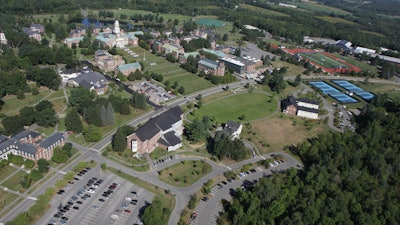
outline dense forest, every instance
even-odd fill
[[[235,192],[233,203],[223,202],[226,212],[219,220],[227,220],[232,224],[298,224],[398,224],[400,220],[400,160],[399,154],[400,138],[398,134],[400,127],[400,103],[392,101],[385,96],[379,96],[373,103],[365,107],[362,113],[357,119],[358,127],[355,133],[328,133],[307,141],[292,149],[304,161],[304,170],[297,171],[293,169],[283,174],[279,173],[262,179],[247,191],[239,189]]]
[[[124,8],[150,11],[154,13],[173,13],[191,16],[208,15],[216,15],[222,20],[232,22],[240,30],[244,24],[250,24],[270,32],[275,36],[280,36],[296,43],[302,43],[304,35],[324,37],[349,40],[356,45],[372,48],[384,47],[400,51],[400,35],[398,27],[399,19],[390,15],[398,15],[399,2],[393,0],[368,2],[336,0],[321,0],[320,3],[341,9],[349,13],[324,12],[305,10],[300,7],[296,9],[281,7],[258,0],[251,1],[241,0],[220,1],[216,0],[197,1],[177,0],[135,0],[129,1],[121,0],[109,1],[105,0],[87,1],[42,0],[32,1],[27,4],[21,0],[2,0],[0,7],[0,18],[9,15],[20,15],[46,13],[69,13],[76,12],[80,9],[111,9]],[[6,27],[7,37],[15,27],[5,21],[15,20],[21,25],[27,22],[25,17],[18,17],[13,19],[0,20],[0,27]],[[252,10],[240,4],[246,4],[278,12],[278,14],[272,14],[266,13],[261,10]],[[292,1],[270,0],[271,3],[288,2]],[[326,22],[327,16],[333,21],[349,21],[347,22]]]

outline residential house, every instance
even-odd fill
[[[25,159],[29,159],[35,161],[42,159],[49,160],[53,157],[53,149],[59,146],[63,146],[65,142],[65,138],[63,134],[58,132],[53,134],[47,138],[42,140],[42,136],[38,132],[25,130],[16,135],[11,137],[0,135],[0,160],[7,160],[9,154],[20,155]]]
[[[287,114],[296,115],[297,111],[297,102],[295,97],[291,96],[289,96],[281,102],[281,107],[283,111],[283,113]]]
[[[199,71],[203,71],[207,74],[210,74],[218,76],[224,76],[225,72],[225,67],[224,62],[218,61],[214,61],[206,58],[202,58],[204,59],[199,60],[198,65],[198,69]]]
[[[125,62],[122,57],[123,56],[117,55],[112,55],[106,50],[98,50],[95,52],[94,59],[95,65],[96,65],[101,69],[105,70],[106,71],[115,71],[115,68],[121,65],[125,64]]]
[[[24,27],[22,28],[23,32],[27,34],[29,37],[34,39],[40,42],[42,39],[41,33],[42,35],[45,31],[45,29],[43,25],[39,24],[33,24],[29,27]]]
[[[242,124],[241,124],[230,120],[226,122],[223,127],[223,132],[227,134],[231,137],[232,140],[237,139],[238,139],[242,131]]]
[[[98,95],[100,95],[105,94],[108,89],[108,83],[104,75],[101,74],[97,72],[87,72],[89,73],[84,73],[75,78],[74,78],[68,81],[71,83],[75,86],[82,86],[82,87],[94,92]]]
[[[127,136],[127,143],[128,147],[131,151],[137,155],[141,155],[152,152],[156,147],[160,147],[168,151],[173,151],[180,148],[182,144],[181,136],[183,132],[183,117],[184,115],[182,109],[178,106],[177,106],[168,110],[156,117],[151,119],[137,130],[136,132]]]
[[[125,64],[117,66],[115,69],[114,73],[117,75],[118,73],[122,73],[123,75],[128,76],[131,74],[129,73],[133,73],[138,70],[141,71],[142,69],[141,64],[137,62],[132,63],[126,64]]]

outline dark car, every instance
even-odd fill
[[[201,199],[206,202],[208,201],[208,197],[205,196]]]
[[[78,206],[74,206],[73,209],[78,210],[79,210],[79,207]]]
[[[100,197],[99,201],[104,202],[105,200],[101,198]]]
[[[137,193],[138,192],[132,191],[129,193],[136,195]]]
[[[68,217],[64,217],[66,216],[60,218],[67,221],[68,219]]]
[[[77,204],[82,204],[82,201],[77,201]]]
[[[69,205],[73,205],[73,202],[69,201],[66,203]]]

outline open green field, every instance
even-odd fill
[[[331,129],[321,121],[317,120],[308,120],[294,116],[281,114],[279,115],[251,122],[252,127],[248,130],[247,126],[243,126],[244,130],[242,132],[242,138],[249,139],[253,142],[262,153],[274,151],[281,151],[285,146],[296,145],[312,137],[315,137],[324,132],[327,132]],[[309,125],[304,125],[309,122]]]
[[[302,3],[294,2],[290,2],[290,4],[297,5],[299,8],[308,10],[314,12],[321,12],[329,14],[346,15],[351,15],[351,13],[340,9],[316,3],[312,3],[300,2]]]
[[[361,32],[366,34],[375,36],[380,37],[385,37],[383,34],[371,31],[363,30],[358,30],[358,32]]]
[[[229,120],[237,121],[240,116],[244,115],[246,120],[253,120],[265,117],[271,114],[276,111],[277,106],[277,102],[269,96],[265,94],[255,93],[256,92],[250,93],[245,92],[240,94],[240,93],[225,97],[203,105],[200,109],[196,109],[194,115],[190,114],[189,113],[188,118],[192,120],[195,118],[201,118],[206,115],[211,118],[220,123]]]
[[[322,54],[318,53],[297,53],[306,59],[315,62],[320,65],[326,68],[348,68],[348,66],[326,56]]]
[[[5,166],[5,167],[0,169],[0,182],[3,182],[3,180],[17,170],[17,169],[11,166],[7,166],[9,165]]]
[[[25,187],[24,189],[20,183],[24,178],[27,175],[25,171],[18,171],[17,173],[8,179],[3,182],[2,185],[12,190],[21,192],[25,192],[26,191]]]
[[[341,18],[328,16],[317,16],[317,18],[319,18],[327,22],[334,23],[340,23],[354,26],[358,26],[358,24],[352,21],[346,20]]]
[[[182,163],[178,163],[165,169],[160,172],[160,180],[172,185],[182,187],[187,187],[191,185],[205,175],[212,171],[211,165],[203,161],[192,160],[194,161],[182,161]]]
[[[130,60],[144,63],[144,71],[152,72],[163,75],[164,79],[163,82],[168,81],[172,84],[175,82],[178,82],[178,87],[183,86],[185,90],[184,94],[188,94],[202,90],[213,86],[210,81],[208,81],[203,78],[188,72],[180,67],[178,63],[172,63],[160,56],[155,55],[148,52],[139,47],[129,48],[140,56],[136,58],[130,57],[127,53],[121,52],[125,58],[127,58]],[[143,60],[144,56],[146,60]]]
[[[0,190],[0,211],[2,211],[5,207],[10,205],[12,201],[14,201],[18,196],[12,193],[6,191]]]
[[[252,11],[256,12],[261,13],[267,17],[271,16],[274,17],[288,17],[289,15],[276,11],[263,8],[251,5],[245,4],[239,4],[239,7]]]
[[[111,9],[106,11],[111,11],[113,12],[115,17],[119,19],[121,15],[127,15],[128,17],[128,19],[131,15],[138,14],[144,15],[151,14],[155,15],[157,14],[147,11],[140,10],[122,9]],[[191,17],[183,15],[175,14],[159,14],[160,17],[161,15],[164,19],[164,21],[168,21],[170,18],[172,21],[176,19],[180,22],[187,21],[191,19]],[[99,10],[90,10],[90,13],[98,15]],[[135,25],[134,22],[133,25]]]
[[[6,96],[2,99],[5,103],[0,112],[5,114],[8,116],[15,115],[19,113],[19,109],[20,109],[26,106],[33,106],[37,104],[40,100],[47,99],[47,95],[51,94],[53,91],[46,88],[40,88],[39,90],[39,94],[37,95],[33,95],[30,93],[25,93],[25,98],[23,99],[19,99],[14,95],[10,95]]]

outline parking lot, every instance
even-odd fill
[[[87,225],[132,224],[142,224],[138,216],[140,209],[144,207],[147,201],[149,204],[155,195],[143,189],[112,174],[104,174],[88,169],[86,173],[77,174],[71,182],[55,195],[51,202],[52,207],[48,212],[37,224],[60,224]]]

